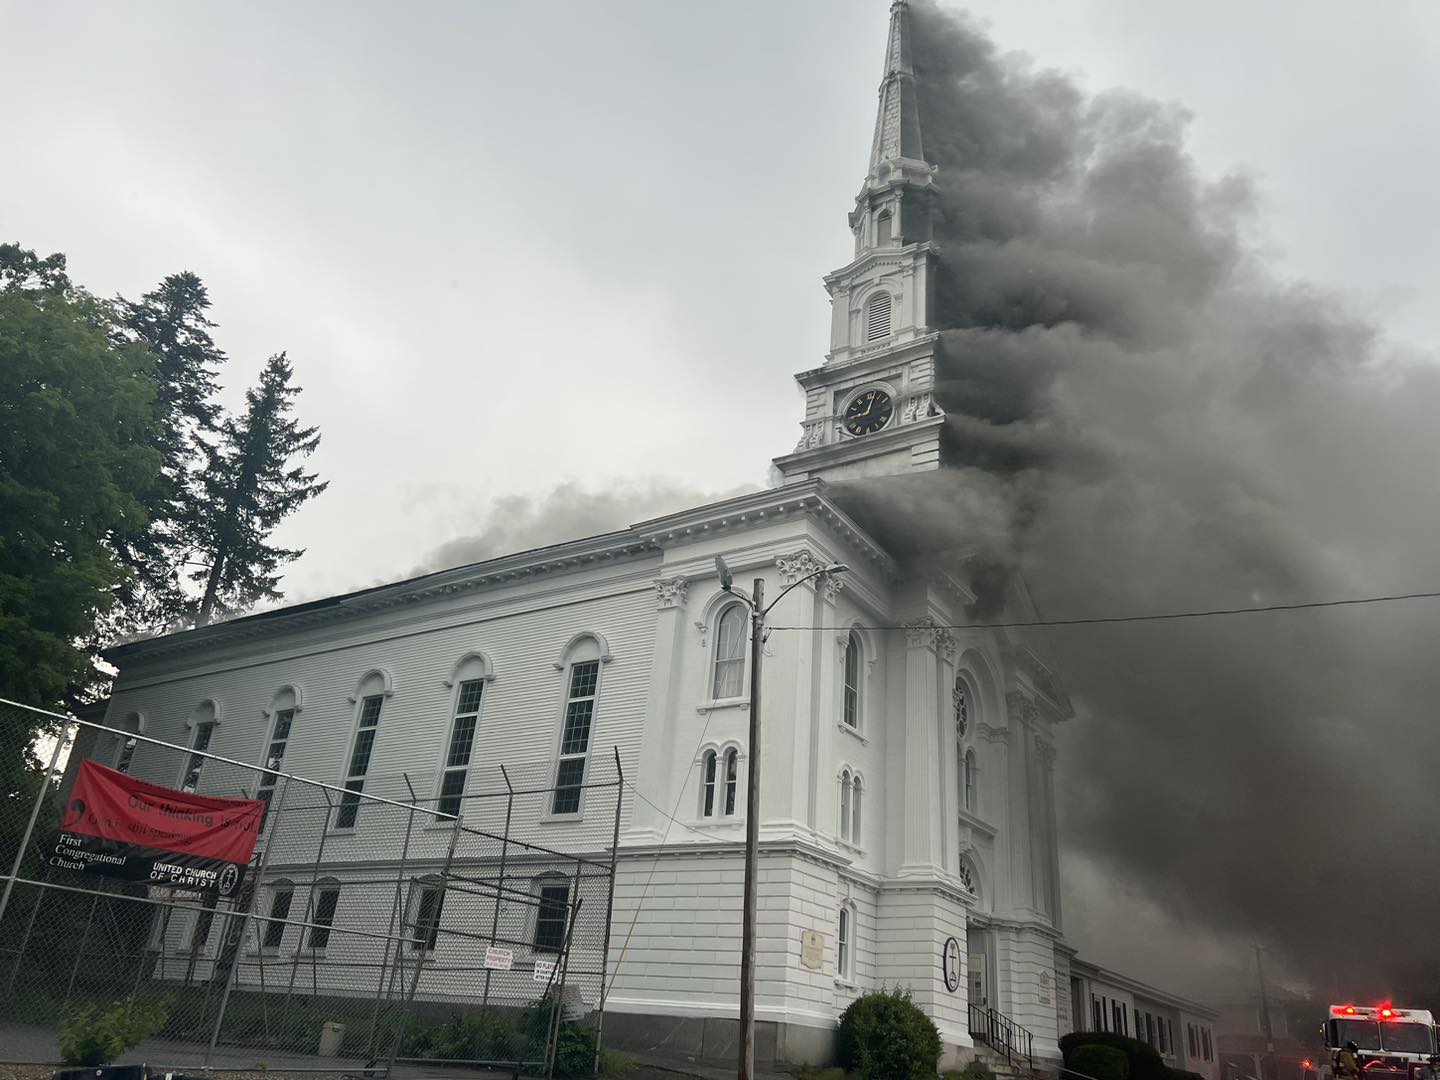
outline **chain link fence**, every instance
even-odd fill
[[[622,775],[618,758],[592,757],[581,782],[557,786],[548,766],[473,766],[460,784],[443,775],[373,774],[340,787],[212,755],[203,736],[188,748],[89,721],[43,714],[54,733],[47,770],[21,773],[0,799],[0,1062],[59,1062],[65,1034],[115,1022],[129,1028],[139,1044],[120,1060],[177,1068],[387,1073],[399,1062],[484,1064],[553,1075],[589,1075],[598,1056],[602,1031]],[[230,892],[102,876],[72,857],[65,829],[80,762],[88,759],[161,787],[220,798],[259,799],[266,805],[248,868]],[[24,707],[0,701],[0,721],[15,721]]]

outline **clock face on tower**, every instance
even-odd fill
[[[893,407],[890,397],[881,390],[872,389],[863,392],[850,402],[844,412],[843,421],[845,430],[851,435],[861,436],[873,433],[885,427],[892,417]]]

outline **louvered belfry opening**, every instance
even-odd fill
[[[889,336],[891,329],[891,319],[892,299],[890,294],[882,292],[873,297],[867,304],[867,341],[876,341]]]

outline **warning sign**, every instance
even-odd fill
[[[533,981],[540,982],[549,982],[554,972],[556,966],[554,961],[538,959],[534,961],[534,969],[532,977]]]
[[[484,965],[486,969],[503,970],[511,970],[513,963],[513,952],[509,949],[493,946],[489,946],[486,950]]]

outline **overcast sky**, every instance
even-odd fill
[[[67,252],[75,278],[99,293],[137,295],[170,271],[193,269],[210,285],[219,340],[233,358],[224,380],[236,398],[269,352],[288,349],[306,389],[302,411],[325,435],[315,464],[332,488],[285,527],[283,539],[310,550],[287,577],[289,598],[303,599],[408,574],[442,543],[485,528],[496,496],[542,493],[569,480],[592,492],[660,486],[660,499],[765,483],[769,458],[794,446],[802,405],[790,375],[822,361],[829,310],[819,277],[850,257],[845,215],[865,170],[887,15],[885,0],[774,0],[494,3],[364,4],[0,3],[11,106],[1,111],[0,233],[29,247]],[[988,0],[971,5],[1002,46],[1081,75],[1092,89],[1124,85],[1192,109],[1194,153],[1211,173],[1243,168],[1261,180],[1266,243],[1288,272],[1349,291],[1402,338],[1430,352],[1440,340],[1440,257],[1434,208],[1440,6],[1423,1],[1169,4],[1140,0]]]

